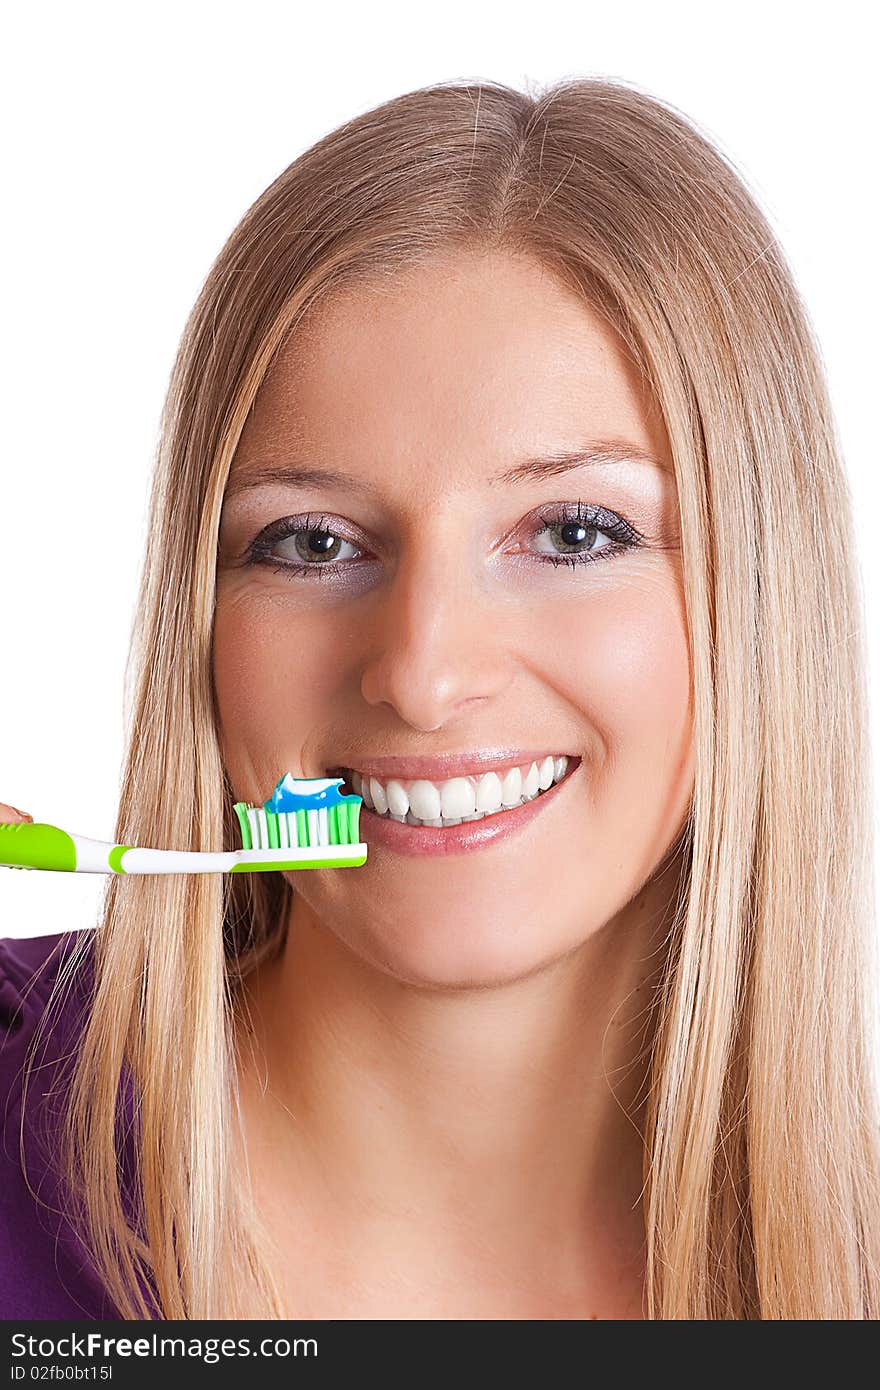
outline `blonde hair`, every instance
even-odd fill
[[[584,77],[529,95],[497,83],[441,83],[397,97],[334,130],[287,167],[248,211],[214,262],[183,334],[164,413],[131,661],[130,728],[115,836],[120,842],[214,849],[238,844],[216,730],[211,667],[216,542],[225,482],[244,422],[276,352],[308,310],[339,289],[468,250],[529,254],[601,312],[623,338],[663,414],[676,468],[693,679],[696,767],[684,876],[658,995],[644,1139],[648,1318],[874,1318],[878,1316],[878,1130],[872,1059],[872,797],[862,610],[850,502],[818,346],[778,242],[739,173],[706,136],[672,106],[623,82]],[[106,1286],[124,1318],[285,1317],[251,1202],[234,1179],[229,1138],[238,1122],[232,1026],[242,978],[282,944],[291,889],[281,875],[110,878],[94,949],[95,991],[70,1090],[66,1172]],[[118,1170],[118,1108],[126,1076],[134,1089],[138,1139],[135,1210],[127,1211]],[[220,1277],[232,1267],[243,1276],[232,1289]]]

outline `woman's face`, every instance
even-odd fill
[[[525,806],[461,826],[487,836],[479,848],[462,848],[453,830],[414,830],[361,809],[361,837],[370,847],[363,867],[290,872],[297,905],[362,958],[406,981],[449,985],[491,983],[522,976],[583,944],[625,906],[660,865],[686,818],[693,783],[691,681],[681,578],[676,487],[666,434],[616,333],[531,259],[489,253],[423,267],[378,288],[352,290],[320,307],[279,355],[256,400],[233,462],[221,520],[213,670],[223,756],[237,798],[261,804],[284,773],[315,778],[338,768],[366,769],[377,759],[489,754],[481,775],[546,756],[568,755],[573,772]],[[618,460],[564,467],[562,457],[601,448]],[[449,853],[412,853],[417,837],[449,838]],[[374,838],[383,827],[398,836],[395,844]]]

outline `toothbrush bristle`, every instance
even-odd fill
[[[348,797],[328,806],[285,812],[268,811],[264,806],[254,806],[244,802],[235,803],[234,808],[238,820],[243,849],[294,848],[355,844],[359,843],[359,814],[362,803],[361,798]]]

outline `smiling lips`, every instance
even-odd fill
[[[377,776],[367,776],[355,770],[344,770],[345,777],[356,794],[362,797],[366,806],[378,815],[411,825],[450,826],[482,819],[514,808],[540,795],[565,777],[570,760],[564,755],[548,755],[539,762],[534,760],[521,766],[488,770],[480,775],[460,776],[437,782],[426,778],[380,780]]]
[[[369,804],[367,798],[374,783],[385,800],[396,797],[393,778],[386,785],[373,778],[362,781],[360,794],[364,799],[361,822],[363,839],[371,846],[381,846],[405,856],[437,857],[458,855],[487,848],[515,836],[548,808],[571,781],[581,761],[564,759],[567,765],[559,781],[553,780],[545,789],[540,786],[540,768],[537,791],[522,793],[522,770],[513,769],[521,785],[517,802],[504,803],[503,796],[512,797],[514,779],[509,771],[503,781],[496,772],[486,773],[482,779],[463,778],[436,785],[423,779],[398,784],[405,796],[423,809],[435,809],[437,796],[457,797],[461,790],[448,790],[457,782],[466,782],[474,813],[461,816],[419,818],[410,808],[404,815]],[[481,788],[501,803],[488,810],[476,810],[477,791]],[[529,788],[535,783],[532,763],[526,771],[525,785]],[[449,809],[459,809],[462,803],[453,801]],[[556,763],[554,758],[552,763],[555,776]],[[501,791],[506,783],[509,791]]]

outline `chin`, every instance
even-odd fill
[[[387,924],[347,923],[344,936],[335,931],[342,943],[371,966],[407,984],[428,989],[470,989],[499,987],[542,971],[580,943],[558,940],[548,941],[538,919],[532,917],[530,926],[497,918],[492,922],[476,924],[459,916],[448,922],[432,914],[430,921],[411,920],[405,933],[390,930]]]
[[[331,869],[301,875],[294,901],[301,922],[330,948],[339,947],[381,973],[416,987],[443,989],[492,988],[539,972],[578,948],[603,923],[601,897],[586,915],[582,883],[570,865],[548,865],[545,874],[523,873],[521,864],[507,863],[488,874],[486,856],[473,855],[470,864],[463,860],[453,886],[443,860],[423,860],[418,875],[403,879],[391,873],[368,872],[368,866],[343,872]],[[547,878],[556,886],[551,898],[544,885]]]

